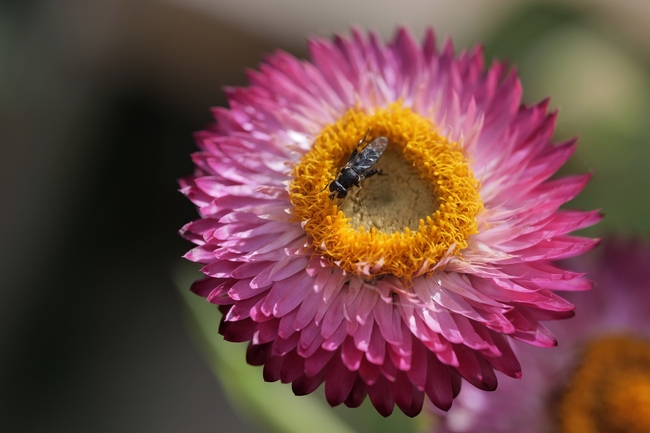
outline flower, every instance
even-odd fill
[[[218,306],[224,314],[219,332],[229,341],[248,342],[247,363],[264,366],[264,380],[291,383],[295,395],[309,394],[323,384],[328,403],[356,407],[368,396],[378,412],[387,417],[396,405],[410,417],[420,413],[425,395],[438,407],[448,409],[461,388],[461,377],[480,389],[491,390],[498,386],[494,368],[516,378],[522,373],[507,336],[546,348],[557,342],[541,321],[571,316],[574,306],[551,291],[589,289],[582,274],[561,270],[549,261],[577,255],[594,247],[596,240],[566,235],[571,231],[594,224],[601,218],[597,212],[557,210],[580,191],[591,176],[583,175],[548,180],[573,152],[576,140],[557,145],[550,143],[557,115],[548,113],[548,100],[531,107],[521,106],[522,89],[516,73],[497,61],[485,72],[481,47],[455,56],[451,41],[438,53],[433,32],[427,31],[422,46],[403,27],[386,46],[376,35],[353,30],[350,38],[312,39],[309,44],[312,62],[301,61],[282,51],[269,56],[257,71],[248,72],[250,87],[227,89],[230,109],[214,108],[215,126],[196,134],[195,175],[181,180],[181,190],[198,208],[201,218],[184,226],[181,233],[197,245],[185,257],[202,265],[206,277],[192,285],[192,290]],[[375,164],[364,167],[350,156],[378,137],[385,137],[389,145]],[[381,169],[383,175],[353,177],[343,185],[349,193],[344,200],[333,197],[340,169],[348,163],[367,176],[371,169]]]
[[[596,286],[591,293],[572,293],[567,297],[577,305],[576,316],[570,321],[550,324],[561,345],[550,355],[535,347],[519,344],[514,349],[526,370],[522,379],[517,381],[506,378],[500,381],[499,388],[489,395],[481,394],[470,388],[463,389],[450,412],[441,415],[436,433],[464,432],[497,433],[544,432],[580,433],[585,432],[601,433],[620,432],[633,433],[650,431],[650,312],[650,245],[611,239],[606,242],[599,258],[590,261],[575,259],[576,264],[588,271]]]

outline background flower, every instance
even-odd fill
[[[439,408],[448,409],[461,386],[461,377],[483,391],[497,387],[495,368],[514,378],[522,373],[505,335],[539,346],[554,347],[555,339],[540,321],[569,317],[574,307],[551,290],[584,290],[590,286],[581,275],[558,268],[549,261],[578,255],[596,245],[593,239],[568,236],[568,232],[592,225],[601,218],[596,212],[561,211],[557,208],[574,197],[588,181],[588,175],[548,180],[575,150],[575,139],[556,146],[549,143],[557,116],[547,112],[548,100],[531,107],[522,106],[520,80],[502,63],[494,62],[485,73],[481,48],[455,54],[450,41],[438,53],[433,32],[427,30],[421,47],[403,27],[385,46],[376,35],[353,30],[350,38],[312,39],[309,44],[313,65],[280,52],[268,57],[258,72],[249,72],[250,87],[228,90],[230,110],[214,109],[216,124],[195,136],[200,151],[193,156],[197,174],[181,180],[182,192],[198,207],[202,218],[183,227],[182,234],[198,245],[185,257],[205,265],[202,270],[208,277],[194,284],[191,290],[220,306],[224,316],[219,330],[228,341],[249,341],[247,361],[264,367],[265,380],[291,382],[296,395],[310,394],[324,382],[328,403],[356,407],[368,396],[378,411],[387,417],[395,404],[410,417],[420,413],[425,393]],[[340,164],[368,131],[388,138],[390,150],[377,165],[405,159],[413,168],[387,170],[392,177],[380,187],[365,180],[356,208],[351,197],[339,207],[325,190]],[[393,231],[376,222],[376,216],[395,204],[388,187],[396,187],[395,198],[420,181],[433,192],[396,206]],[[403,216],[413,212],[417,203],[433,201],[433,209],[415,217],[418,224],[409,230]]]
[[[589,273],[595,284],[591,293],[572,293],[566,297],[577,306],[576,316],[569,321],[561,321],[549,325],[558,338],[559,344],[551,356],[532,346],[517,344],[515,350],[524,367],[524,375],[520,381],[502,378],[498,389],[491,394],[481,393],[465,387],[447,414],[440,413],[440,426],[433,430],[437,433],[450,432],[512,433],[524,431],[534,433],[565,432],[645,432],[650,427],[650,318],[647,313],[650,308],[650,247],[647,243],[610,239],[596,252],[571,262],[572,267]]]

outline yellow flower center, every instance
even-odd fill
[[[326,126],[316,139],[312,148],[293,169],[293,177],[289,189],[294,216],[299,220],[321,254],[349,273],[364,275],[394,275],[408,280],[415,276],[432,272],[450,255],[458,255],[468,244],[468,237],[477,232],[477,216],[483,207],[478,192],[479,186],[458,144],[439,134],[433,122],[396,103],[385,109],[377,109],[371,114],[352,108],[333,124]],[[345,199],[330,199],[329,185],[336,179],[341,168],[347,164],[351,154],[369,130],[368,142],[382,136],[388,139],[387,149],[373,168],[382,168],[382,175],[360,180],[360,188],[346,184],[349,194]]]
[[[583,361],[575,373],[572,382],[559,401],[558,413],[561,432],[566,433],[645,433],[650,432],[650,343],[631,337],[620,336],[604,338],[593,343],[585,350]]]

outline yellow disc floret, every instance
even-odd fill
[[[458,143],[451,141],[439,134],[434,124],[396,102],[385,109],[377,109],[371,114],[352,108],[335,123],[325,127],[317,137],[312,148],[293,169],[293,177],[289,189],[294,216],[299,220],[321,254],[349,273],[368,275],[393,275],[406,279],[432,271],[440,261],[451,254],[458,255],[468,244],[468,237],[477,232],[477,216],[483,207],[478,192],[479,186]],[[405,227],[401,230],[389,233],[373,228],[366,230],[362,225],[352,226],[349,219],[339,207],[340,200],[330,198],[329,186],[356,146],[369,130],[368,141],[383,135],[388,139],[388,146],[413,167],[422,181],[430,186],[431,195],[417,199],[435,202],[434,212],[421,218],[416,230]],[[409,212],[409,208],[395,210],[402,213]]]

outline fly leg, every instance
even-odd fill
[[[366,173],[365,178],[368,178],[376,174],[382,175],[382,169],[372,169]]]

